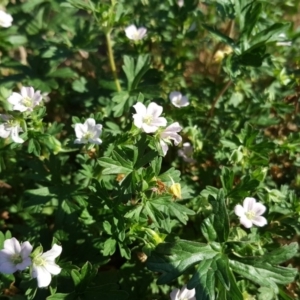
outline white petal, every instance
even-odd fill
[[[75,140],[74,143],[75,144],[86,144],[88,141],[87,140],[82,138],[79,138]]]
[[[156,126],[149,125],[145,123],[143,123],[142,126],[143,131],[146,133],[153,133],[157,131],[158,129],[158,127]]]
[[[163,107],[158,105],[154,102],[152,102],[148,105],[147,109],[147,113],[146,114],[155,117],[153,118],[157,118],[162,114],[163,110]]]
[[[253,206],[253,211],[257,217],[258,216],[259,216],[263,214],[266,210],[266,206],[265,206],[261,203],[256,203],[254,207]]]
[[[125,28],[125,32],[126,36],[130,39],[133,39],[137,32],[137,30],[136,26],[132,24]]]
[[[42,257],[48,261],[54,261],[56,257],[57,258],[60,255],[62,251],[62,247],[56,244],[54,244],[50,250],[46,252],[45,251],[42,255]]]
[[[13,92],[11,96],[7,99],[8,102],[14,105],[15,105],[21,102],[23,98],[21,94]]]
[[[140,40],[141,39],[146,35],[147,31],[148,30],[144,27],[140,27],[138,30],[138,35]]]
[[[235,206],[234,210],[235,214],[239,217],[241,217],[245,215],[245,211],[244,207],[238,204],[238,205]]]
[[[15,127],[12,127],[11,133],[11,137],[14,142],[17,143],[23,143],[24,141],[21,137],[20,139],[18,132],[19,134],[19,129],[16,125]]]
[[[256,203],[256,199],[251,197],[246,197],[243,202],[243,206],[246,212],[253,211],[253,209]]]
[[[160,140],[160,144],[164,155],[165,156],[167,152],[169,147],[168,146],[163,140]]]
[[[181,93],[177,91],[174,91],[170,93],[169,98],[171,102],[180,100],[182,96],[182,95]]]
[[[46,287],[50,284],[51,280],[51,275],[44,267],[40,266],[34,266],[33,268],[33,272],[32,276],[33,278],[37,278],[38,287],[40,288],[42,287]]]
[[[247,218],[246,216],[242,216],[240,219],[240,223],[245,227],[247,228],[251,228],[253,226],[252,221]]]
[[[4,243],[4,249],[10,251],[11,253],[18,254],[21,252],[21,246],[19,242],[16,238],[13,237],[13,238],[5,240]]]
[[[179,124],[178,122],[175,122],[173,123],[167,127],[164,131],[173,132],[179,132],[183,129],[182,128]]]
[[[12,274],[17,271],[17,269],[15,265],[10,261],[7,261],[0,264],[0,272],[6,274]]]
[[[159,127],[159,126],[163,127],[167,125],[167,120],[163,117],[159,117],[154,119],[153,119],[151,123],[151,125],[153,125]]]
[[[76,124],[75,125],[75,132],[76,136],[78,139],[82,138],[82,137],[87,131],[87,125],[78,123]]]
[[[189,105],[189,102],[187,97],[186,96],[182,96],[180,103],[180,104],[181,107],[185,107]]]
[[[13,110],[20,111],[20,112],[24,112],[28,110],[29,112],[30,108],[25,106],[21,103],[14,105]]]
[[[141,115],[135,114],[133,116],[134,121],[134,125],[138,128],[142,128],[143,121],[143,117]]]
[[[186,286],[185,284],[181,290],[180,297],[182,299],[190,299],[195,296],[195,289],[190,290],[186,288]]]
[[[6,130],[4,124],[1,124],[0,127],[0,137],[2,138],[6,138],[10,135],[10,131]]]
[[[31,244],[27,241],[23,243],[22,242],[21,249],[21,255],[23,259],[27,257],[31,254],[33,248]]]
[[[44,266],[48,272],[54,275],[58,275],[61,271],[61,269],[57,264],[53,263],[48,263]]]
[[[94,139],[89,139],[89,142],[94,144],[98,144],[98,145],[102,144],[102,140],[99,138],[92,138]]]
[[[142,117],[144,117],[146,114],[147,109],[146,108],[144,104],[140,102],[138,102],[134,105],[132,106],[135,108],[136,112],[136,114]]]
[[[170,296],[171,300],[179,300],[178,295],[179,297],[180,290],[176,288],[170,293]]]
[[[265,218],[261,216],[257,216],[253,218],[252,221],[253,224],[260,227],[264,226],[268,223],[267,222],[266,218]]]
[[[2,249],[0,252],[0,264],[4,262],[5,262],[9,261],[12,254],[15,254],[10,251],[5,249]]]
[[[93,131],[91,130],[95,127],[96,123],[94,119],[92,118],[88,118],[84,123],[84,125],[86,125],[88,129],[88,131]]]

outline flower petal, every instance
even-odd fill
[[[54,244],[50,250],[46,252],[45,251],[42,255],[42,257],[48,261],[54,261],[56,257],[57,258],[60,255],[62,251],[62,247],[56,244]]]
[[[26,257],[21,263],[15,265],[16,269],[21,271],[25,269],[30,266],[32,262],[30,257]]]
[[[21,102],[23,98],[21,94],[13,92],[11,96],[8,96],[10,97],[6,100],[10,103],[14,105],[15,105]]]
[[[263,214],[266,210],[266,206],[265,206],[261,203],[256,203],[254,207],[253,206],[253,211],[257,217],[258,216],[259,216]]]
[[[98,144],[98,145],[102,144],[102,140],[99,138],[92,138],[94,139],[89,139],[89,142],[94,144]]]
[[[11,133],[11,137],[14,142],[17,143],[23,143],[24,141],[23,139],[19,137],[19,129],[16,125],[15,127],[12,127]]]
[[[17,269],[15,265],[10,261],[7,261],[0,264],[0,272],[6,274],[12,274],[17,271]]]
[[[163,152],[164,157],[165,156],[169,148],[167,144],[162,140],[160,140],[160,144]]]
[[[13,237],[13,238],[5,240],[4,243],[4,249],[9,251],[10,252],[14,254],[19,254],[21,251],[21,246],[19,242],[16,238]]]
[[[246,228],[251,228],[253,226],[252,221],[247,218],[246,216],[242,216],[240,219],[240,223]]]
[[[154,102],[152,102],[148,105],[147,109],[147,113],[145,114],[152,116],[153,116],[154,119],[157,118],[161,115],[163,111],[163,107],[158,105]]]
[[[180,103],[180,104],[181,107],[185,107],[189,105],[189,102],[187,97],[186,96],[182,96]]]
[[[163,117],[158,117],[160,118],[156,118],[152,120],[151,125],[158,127],[163,127],[167,125],[167,120]]]
[[[170,296],[171,300],[179,300],[178,295],[179,297],[180,290],[176,288],[175,289],[174,288],[170,294]]]
[[[265,218],[261,216],[257,216],[253,218],[252,221],[253,224],[260,227],[264,226],[268,223],[267,222],[266,218]]]
[[[27,240],[26,242],[22,243],[21,248],[21,255],[23,259],[28,257],[31,254],[33,247]]]
[[[181,290],[180,297],[180,299],[190,299],[195,296],[195,289],[190,290],[188,289],[187,289],[186,285],[184,285]]]
[[[58,275],[61,271],[61,269],[57,264],[53,263],[48,263],[44,266],[48,272],[54,275]]]
[[[148,30],[144,27],[140,27],[137,31],[138,33],[139,39],[141,39],[146,35],[147,31]]]
[[[42,287],[46,287],[50,284],[51,280],[51,275],[47,270],[45,267],[41,266],[33,266],[33,270],[32,275],[33,278],[37,278],[38,287],[40,288]]]
[[[86,124],[82,124],[78,123],[76,124],[75,125],[75,133],[77,138],[79,139],[83,137],[83,136],[87,131],[87,126]]]
[[[6,130],[5,126],[3,125],[5,124],[1,124],[0,127],[0,136],[1,138],[5,138],[9,137],[10,133],[10,131]]]
[[[256,203],[256,199],[252,197],[246,197],[243,202],[243,206],[246,212],[251,211],[253,211],[253,209]]]
[[[143,131],[146,133],[153,133],[157,131],[158,127],[156,126],[152,126],[145,123],[143,123],[142,126]]]
[[[138,128],[142,128],[143,121],[143,117],[141,115],[135,114],[133,116],[134,121],[134,125]]]
[[[136,114],[142,117],[144,117],[145,116],[147,111],[146,106],[142,103],[140,102],[138,102],[134,105],[132,106],[135,108],[136,112]]]
[[[234,210],[235,214],[239,217],[241,217],[245,215],[245,211],[244,207],[238,204],[238,205],[235,206]]]
[[[133,39],[137,32],[137,30],[136,26],[132,24],[125,28],[125,32],[126,36],[130,39]]]
[[[90,131],[92,131],[94,128],[96,124],[96,121],[92,118],[88,118],[84,123],[85,126],[87,126],[87,130]]]

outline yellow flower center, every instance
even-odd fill
[[[255,213],[253,211],[249,211],[245,213],[246,217],[250,220],[253,220],[255,216]]]
[[[92,139],[92,135],[93,136],[91,132],[86,132],[84,135],[84,139],[89,140],[91,137]]]
[[[31,107],[32,105],[32,99],[29,97],[24,97],[22,100],[22,104],[26,107]]]
[[[146,116],[143,118],[143,122],[147,124],[148,125],[150,125],[153,119],[153,117],[151,116]]]
[[[47,264],[45,260],[41,257],[38,257],[34,258],[34,264],[38,266],[43,266]]]

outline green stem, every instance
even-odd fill
[[[110,64],[114,79],[117,91],[120,92],[121,90],[121,88],[117,73],[116,68],[113,52],[111,38],[110,32],[106,33],[106,35],[107,47],[109,59]]]

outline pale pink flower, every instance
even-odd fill
[[[147,32],[147,29],[144,27],[137,28],[136,26],[132,24],[125,28],[125,33],[127,37],[128,38],[135,41],[140,40],[144,38]]]
[[[6,122],[2,124],[0,124],[0,137],[3,138],[7,138],[10,136],[15,143],[23,143],[24,141],[23,139],[19,137],[19,132],[23,132],[23,130],[20,126],[19,121],[15,120],[12,116],[8,115],[0,114],[0,118]]]
[[[145,132],[148,133],[152,133],[156,131],[161,126],[163,127],[167,125],[167,121],[164,117],[160,117],[161,113],[162,115],[163,110],[162,106],[157,105],[156,103],[152,102],[146,107],[143,103],[139,102],[132,106],[135,108],[136,112],[137,113],[133,115],[134,123],[136,127],[141,129]]]
[[[174,122],[176,123],[173,123],[163,130],[160,134],[160,145],[161,145],[164,156],[165,156],[168,150],[168,143],[171,143],[170,139],[171,140],[173,140],[175,145],[177,145],[182,141],[182,137],[178,134],[182,129],[178,122]]]
[[[177,91],[174,91],[170,93],[169,98],[171,102],[174,106],[179,108],[188,106],[189,104],[188,98],[187,97],[182,95],[181,93]]]
[[[85,144],[89,142],[89,143],[96,144],[102,144],[102,140],[98,137],[101,135],[102,131],[102,125],[100,124],[96,124],[96,121],[92,118],[88,118],[83,124],[79,123],[75,124],[75,128],[76,140],[73,142],[76,144]]]
[[[266,225],[267,223],[267,219],[261,216],[266,210],[266,208],[262,203],[256,202],[256,199],[251,197],[246,197],[243,202],[243,206],[239,205],[236,205],[234,209],[235,214],[240,218],[240,222],[243,226],[247,228],[251,228],[254,225],[261,227]]]
[[[188,142],[184,143],[183,144],[183,148],[178,150],[178,156],[183,158],[184,161],[190,163],[196,162],[194,161],[196,160],[192,158],[193,154],[193,146]]]
[[[17,271],[21,271],[25,269],[31,265],[31,258],[29,257],[32,251],[32,245],[27,241],[21,244],[19,242],[16,238],[12,238],[4,241],[4,248],[0,252],[0,272],[6,274],[12,274]]]

